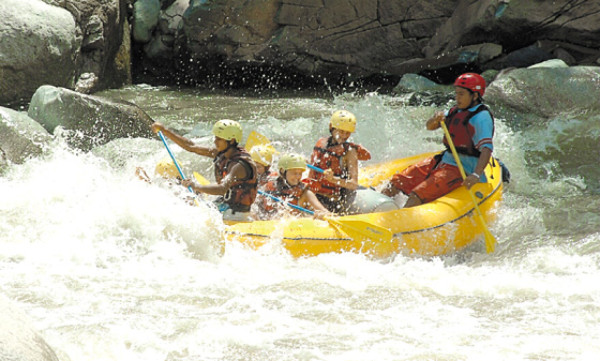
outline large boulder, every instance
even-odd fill
[[[28,117],[26,113],[13,110],[8,108],[0,107],[0,154],[4,160],[7,160],[13,163],[23,163],[27,158],[42,154],[45,147],[51,139],[50,135],[39,123]]]
[[[327,78],[364,77],[384,73],[389,64],[408,60],[422,55],[421,49],[439,26],[451,15],[457,0],[435,1],[412,0],[399,2],[391,2],[348,0],[312,1],[288,0],[259,0],[255,1],[233,0],[229,1],[193,1],[184,15],[184,27],[189,54],[200,64],[209,64],[222,58],[228,67],[246,69],[250,66],[268,66],[287,69],[305,76]]]
[[[1,0],[0,5],[0,93],[0,104],[16,108],[22,105],[26,105],[37,88],[45,84],[68,88],[88,93],[111,87],[117,87],[131,82],[130,38],[127,17],[127,0]]]
[[[67,130],[66,139],[71,146],[87,151],[96,146],[104,144],[113,139],[131,137],[145,137],[149,138],[153,136],[150,127],[153,121],[144,111],[134,104],[114,101],[101,97],[82,94],[66,89],[47,85],[39,88],[32,97],[28,112],[29,116],[38,122],[50,133],[55,133],[57,128]]]
[[[76,71],[76,58],[82,40],[77,28],[74,17],[65,9],[49,5],[39,0],[1,0],[0,5],[0,77],[0,104],[15,106],[27,102],[40,84],[52,84],[63,87],[72,87],[75,81]]]
[[[518,114],[532,114],[546,118],[550,118],[566,112],[577,111],[596,112],[600,111],[600,67],[586,66],[577,66],[567,67],[561,62],[555,62],[544,65],[538,65],[525,68],[512,69],[501,72],[486,90],[486,101],[495,107],[499,106]]]
[[[32,326],[32,323],[28,316],[5,297],[0,294],[0,323],[3,327],[0,327],[0,360],[7,361],[60,361],[52,349],[40,335]]]

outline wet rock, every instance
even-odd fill
[[[431,91],[439,90],[443,87],[437,83],[417,74],[410,74],[410,73],[402,76],[401,80],[398,84],[393,90],[397,93],[404,92],[408,92]]]
[[[80,93],[87,94],[91,94],[97,87],[99,80],[96,74],[90,73],[82,73],[75,86],[75,91]]]
[[[134,9],[132,26],[133,30],[132,35],[134,40],[139,42],[146,43],[150,41],[152,37],[152,32],[158,23],[159,14],[161,7],[159,0],[137,0],[134,4]]]
[[[153,121],[145,112],[134,104],[117,102],[100,97],[78,93],[67,89],[50,86],[42,86],[35,93],[31,100],[28,112],[29,116],[41,124],[48,132],[56,134],[57,129],[65,130],[64,135],[69,145],[82,150],[87,151],[96,146],[117,138],[136,137],[153,137],[150,127]]]
[[[8,161],[6,156],[3,150],[0,147],[0,176],[3,175],[8,168]]]
[[[101,49],[104,47],[105,42],[103,25],[102,21],[99,16],[93,14],[90,18],[87,24],[85,34],[85,38],[82,46],[82,50],[89,51]]]
[[[13,163],[21,164],[28,158],[38,156],[43,153],[45,147],[51,139],[50,135],[39,123],[27,116],[26,112],[19,112],[8,108],[0,107],[0,150],[4,159]]]
[[[513,69],[499,73],[495,80],[491,83],[486,92],[486,101],[494,106],[503,107],[512,111],[517,114],[532,114],[548,118],[553,117],[565,112],[578,111],[583,111],[587,112],[600,110],[600,105],[597,100],[600,99],[600,67],[586,66],[579,66],[565,67],[563,61],[554,61],[527,68]]]
[[[490,62],[485,66],[496,69],[500,69],[512,67],[526,67],[547,60],[554,58],[554,55],[542,47],[540,43],[537,42],[531,45],[514,51],[492,62]]]

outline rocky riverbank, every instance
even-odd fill
[[[273,88],[288,86],[333,86],[358,87],[362,84],[395,84],[406,74],[415,73],[439,83],[449,83],[458,73],[468,70],[479,72],[526,66],[550,59],[560,59],[569,65],[599,65],[600,52],[600,3],[591,0],[567,1],[483,0],[474,2],[465,0],[417,0],[386,2],[370,0],[256,0],[252,1],[236,0],[4,0],[0,5],[0,75],[0,105],[16,108],[27,104],[38,87],[46,84],[88,93],[141,81],[156,84],[190,85],[228,87]]]

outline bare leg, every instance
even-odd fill
[[[407,208],[417,206],[422,204],[423,203],[419,197],[414,193],[410,193],[409,197],[404,206],[404,208]]]
[[[400,189],[399,189],[395,187],[390,183],[386,183],[388,184],[382,189],[381,193],[389,197],[393,197],[400,193]]]

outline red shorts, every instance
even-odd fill
[[[406,194],[415,193],[418,198],[424,203],[434,200],[446,194],[462,185],[463,180],[458,167],[444,163],[440,164],[436,167],[436,160],[432,157],[423,160],[420,162],[410,166],[400,173],[394,175],[390,181],[393,186]]]

